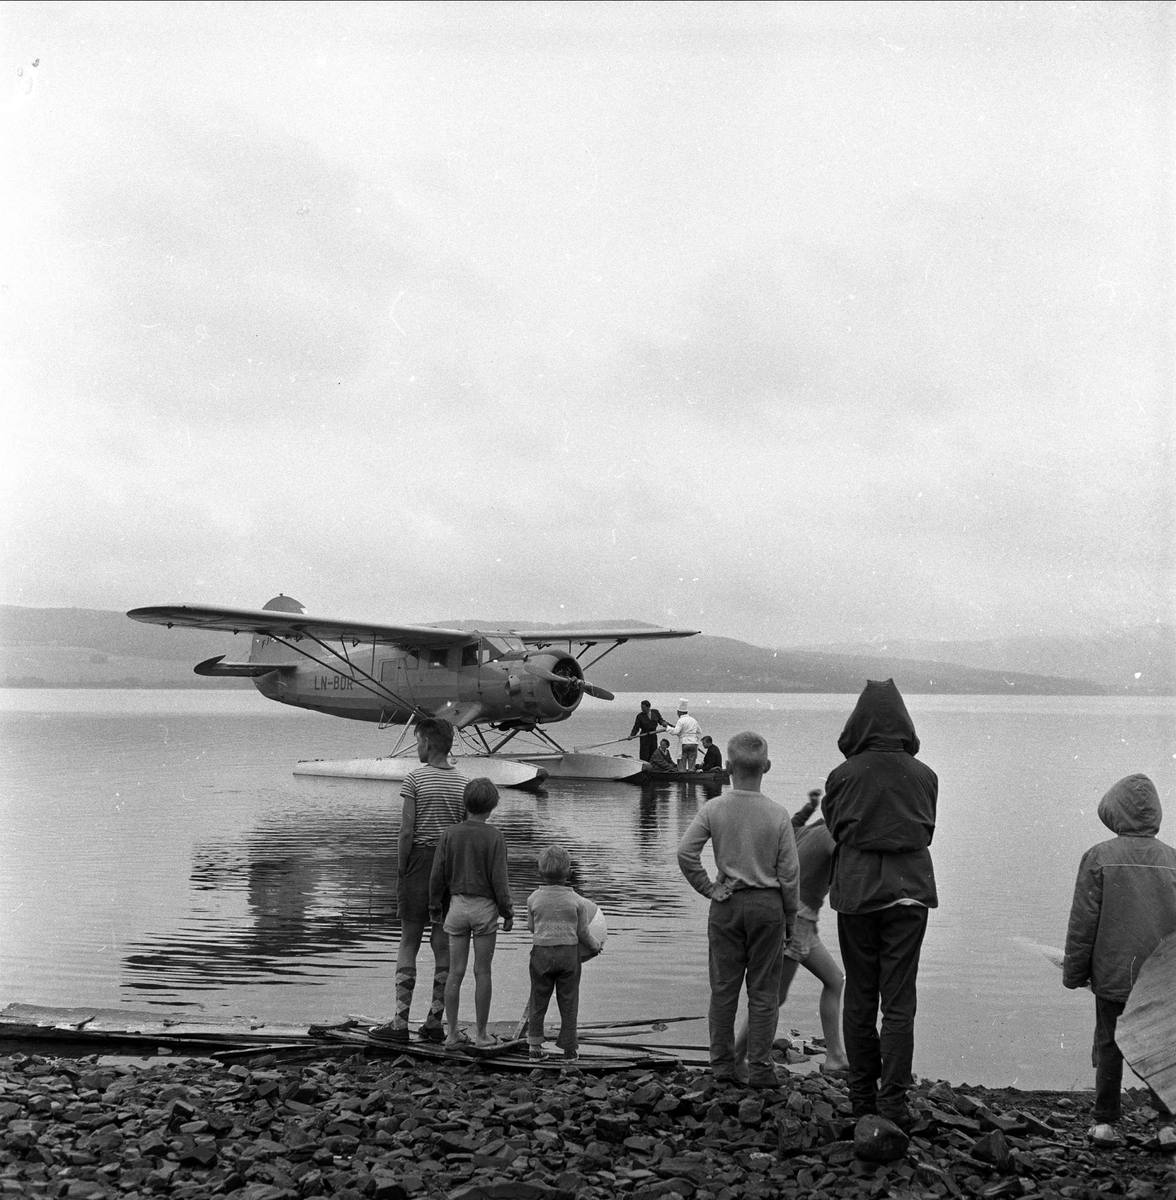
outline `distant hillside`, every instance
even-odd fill
[[[1100,694],[1112,690],[1096,683],[1009,672],[986,671],[947,663],[919,662],[884,656],[862,656],[804,651],[774,651],[735,640],[704,635],[691,639],[653,643],[628,643],[585,672],[592,681],[612,690],[660,692],[739,692],[859,693],[866,679],[894,678],[903,693],[1002,694]]]
[[[1176,694],[1176,624],[1160,622],[1093,638],[1049,637],[1026,637],[977,641],[937,642],[892,638],[883,643],[827,644],[804,648],[813,653],[874,657],[884,655],[903,660],[944,661],[991,671],[1015,670],[1056,677],[1088,680],[1107,685],[1117,691],[1157,694]]]
[[[1105,681],[1055,677],[1044,673],[989,668],[980,664],[933,660],[926,654],[900,654],[892,646],[882,653],[876,648],[771,650],[727,638],[705,636],[653,643],[629,642],[587,670],[590,680],[615,691],[646,691],[662,697],[726,691],[858,693],[866,678],[893,678],[906,693],[1015,694],[1098,694],[1145,688],[1116,686]],[[101,687],[251,687],[247,680],[202,679],[191,672],[196,662],[214,655],[247,656],[249,640],[247,636],[163,628],[130,621],[123,613],[82,609],[38,609],[0,605],[0,686]],[[474,628],[515,627],[570,629],[594,626],[649,628],[638,621],[610,620],[558,627],[524,620],[481,621],[445,621],[449,626]]]
[[[0,686],[178,687],[182,688],[251,687],[250,681],[207,679],[192,674],[195,663],[217,654],[248,654],[249,639],[221,633],[170,630],[129,620],[124,613],[89,609],[44,609],[0,605]]]

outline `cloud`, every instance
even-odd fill
[[[11,600],[116,605],[174,599],[256,603],[283,589],[318,610],[412,619],[479,614],[676,621],[775,643],[861,632],[987,633],[1030,621],[1073,628],[1155,611],[1171,575],[1171,431],[1162,369],[1169,350],[1153,19],[1088,7],[1089,19],[1049,6],[1014,24],[1001,9],[871,6],[705,9],[581,10],[353,8],[148,8],[139,24],[94,19],[83,9],[28,8],[54,35],[35,100],[13,128],[14,233],[5,279],[10,372],[7,549]]]

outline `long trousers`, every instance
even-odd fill
[[[843,1032],[849,1067],[849,1095],[855,1116],[876,1111],[884,1116],[904,1114],[912,1076],[915,1013],[917,1005],[916,982],[920,953],[928,918],[928,909],[921,905],[897,905],[866,914],[838,914],[838,936],[846,980],[843,1004]],[[878,1028],[879,1005],[881,1009],[881,1034]]]
[[[529,963],[531,990],[529,1009],[528,1042],[534,1046],[542,1045],[544,1037],[544,1023],[553,990],[561,1019],[560,1031],[555,1043],[563,1050],[574,1053],[578,1048],[578,1003],[581,963],[578,944],[552,946],[536,945],[532,947]]]
[[[1099,1123],[1115,1123],[1121,1118],[1121,1088],[1123,1072],[1123,1056],[1116,1043],[1115,1036],[1118,1018],[1123,1014],[1125,1003],[1096,997],[1096,1023],[1092,1057],[1096,1073],[1095,1088],[1094,1120]]]
[[[778,988],[783,955],[785,916],[780,890],[774,888],[737,890],[725,901],[711,901],[708,922],[708,956],[711,997],[709,1009],[710,1061],[713,1074],[721,1079],[735,1075],[735,1022],[741,991],[746,980],[748,1003],[748,1069],[753,1074],[775,1074],[770,1055],[778,1023]]]

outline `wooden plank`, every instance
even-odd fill
[[[1142,966],[1116,1030],[1116,1042],[1133,1071],[1147,1082],[1171,1111],[1176,1111],[1176,933],[1160,942]]]
[[[225,1044],[295,1042],[308,1040],[308,1026],[272,1025],[243,1019],[236,1021],[203,1018],[186,1014],[172,1015],[143,1011],[92,1007],[52,1007],[12,1003],[0,1011],[0,1039],[17,1040],[130,1041],[166,1044]]]

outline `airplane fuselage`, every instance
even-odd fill
[[[579,704],[581,671],[576,658],[555,651],[528,652],[522,644],[511,645],[511,639],[475,637],[467,644],[436,648],[369,646],[332,669],[319,663],[275,663],[275,671],[253,678],[257,690],[271,700],[340,717],[389,724],[406,723],[421,711],[457,716],[461,725],[476,721],[510,725],[558,722],[569,718]],[[257,637],[249,660],[258,665],[266,660],[269,639]],[[551,678],[542,678],[533,673],[536,669]]]

